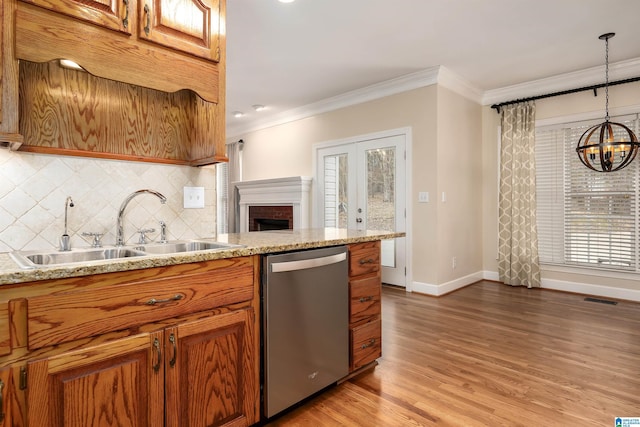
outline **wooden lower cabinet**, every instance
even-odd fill
[[[258,386],[255,382],[254,340],[254,314],[252,309],[243,309],[182,323],[152,333],[144,333],[30,362],[27,369],[28,381],[27,391],[28,425],[36,427],[166,426],[204,426],[249,425],[255,423]]]
[[[11,368],[5,368],[0,370],[0,427],[11,427],[13,426],[11,414],[12,387],[11,372]]]
[[[259,400],[259,386],[256,382],[255,368],[254,327],[255,314],[252,309],[243,309],[179,325],[164,331],[165,359],[166,427],[187,426],[193,427],[206,426],[246,426],[257,422],[256,404]]]
[[[380,241],[349,245],[349,254],[350,342],[350,371],[354,372],[369,365],[382,355],[381,340],[381,284]]]

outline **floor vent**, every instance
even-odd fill
[[[590,302],[595,302],[600,303],[613,305],[617,305],[617,303],[616,301],[601,299],[589,297],[588,297],[583,300]]]

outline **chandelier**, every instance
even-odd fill
[[[579,139],[576,151],[583,164],[593,170],[600,172],[612,172],[622,169],[631,163],[637,154],[640,145],[636,136],[633,131],[623,124],[610,121],[609,112],[609,39],[613,37],[616,33],[605,33],[598,38],[605,41],[605,78],[606,112],[605,121],[586,130]]]

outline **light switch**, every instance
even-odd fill
[[[418,197],[418,202],[423,203],[428,203],[429,201],[429,192],[419,192]]]
[[[184,209],[200,208],[204,208],[204,187],[184,187]]]

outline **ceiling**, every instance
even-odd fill
[[[575,79],[566,78],[566,74],[588,69],[598,73],[599,83],[603,82],[605,44],[597,36],[607,32],[615,32],[616,36],[610,40],[611,81],[616,80],[614,63],[627,64],[627,70],[640,77],[640,0],[298,0],[287,4],[274,0],[227,0],[227,133],[228,137],[286,120],[287,116],[299,118],[301,109],[372,86],[443,67],[486,103],[487,95],[492,93],[499,98],[501,89],[523,85],[520,96],[536,95],[526,83],[542,79],[553,79],[565,74],[562,90],[575,87]],[[257,103],[268,107],[258,113],[251,107]],[[246,113],[241,119],[233,117],[235,111]]]

